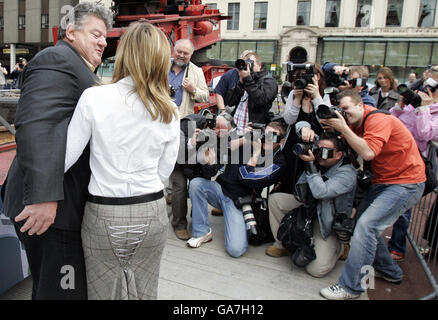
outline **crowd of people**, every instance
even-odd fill
[[[208,101],[209,91],[201,69],[191,62],[194,47],[190,40],[179,40],[171,48],[163,32],[147,22],[133,22],[121,38],[116,54],[113,78],[110,84],[99,84],[94,72],[99,65],[106,45],[106,35],[112,24],[112,13],[101,5],[84,2],[76,5],[74,20],[59,32],[57,44],[40,52],[28,62],[20,76],[21,95],[15,121],[17,153],[2,189],[3,211],[13,221],[18,237],[25,247],[33,280],[32,299],[156,299],[161,258],[166,243],[169,220],[166,203],[171,205],[171,224],[177,238],[186,241],[187,248],[197,248],[213,239],[214,231],[210,226],[208,204],[223,216],[225,227],[225,250],[233,258],[242,257],[250,245],[273,242],[265,251],[272,258],[292,255],[292,261],[315,277],[323,277],[332,271],[339,259],[346,260],[337,283],[321,289],[320,294],[327,299],[350,299],[359,297],[366,289],[362,282],[364,266],[374,266],[375,275],[395,284],[402,282],[402,271],[398,264],[406,251],[405,238],[412,208],[422,196],[426,179],[423,155],[427,155],[429,142],[437,137],[438,67],[428,68],[421,79],[407,82],[408,94],[399,90],[390,67],[381,67],[374,85],[370,90],[368,68],[364,66],[345,67],[334,63],[288,64],[287,77],[291,91],[286,93],[285,113],[276,118],[270,111],[279,90],[276,80],[269,75],[256,51],[244,51],[233,69],[222,76],[214,90],[218,111],[194,114],[194,103]],[[67,264],[75,269],[75,289],[61,287],[60,270]],[[365,185],[358,175],[369,169],[373,179]],[[382,237],[383,231],[394,225],[388,247]],[[265,189],[268,195],[267,209],[261,209],[260,200]]]

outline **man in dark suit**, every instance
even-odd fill
[[[27,64],[23,76],[23,85],[15,119],[17,152],[2,190],[3,212],[14,221],[16,231],[26,250],[33,282],[32,299],[87,299],[85,268],[80,231],[90,174],[89,161],[89,150],[85,151],[75,165],[64,174],[64,164],[67,132],[68,124],[78,101],[83,91],[96,83],[97,79],[93,71],[100,64],[103,51],[106,46],[106,34],[112,23],[112,13],[103,6],[92,3],[80,3],[74,9],[74,18],[66,26],[61,25],[59,40],[57,44],[40,52]]]

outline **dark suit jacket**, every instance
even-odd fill
[[[97,79],[74,48],[64,41],[59,41],[56,46],[48,48],[38,53],[28,64],[23,75],[24,79],[15,119],[17,151],[2,190],[3,206],[3,211],[6,216],[14,219],[23,209],[27,205],[51,201],[58,201],[58,207],[55,221],[52,227],[67,230],[80,230],[85,202],[88,194],[88,185],[90,177],[89,156],[88,146],[77,162],[64,175],[64,168],[67,128],[77,103],[83,91],[96,83]]]

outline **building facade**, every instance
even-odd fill
[[[244,49],[254,49],[262,56],[262,60],[268,64],[279,64],[286,61],[300,62],[307,61],[323,64],[325,62],[334,62],[346,65],[369,65],[372,77],[380,66],[389,66],[400,81],[405,81],[411,71],[421,72],[430,64],[438,64],[438,21],[437,0],[271,0],[267,1],[255,0],[209,0],[204,2],[230,16],[230,20],[222,22],[222,36],[224,40],[209,51],[209,57],[222,60],[228,63],[233,63]]]

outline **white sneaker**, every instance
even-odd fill
[[[188,245],[186,246],[193,248],[197,248],[201,246],[204,243],[211,241],[213,237],[212,238],[212,233],[211,228],[208,233],[205,235],[201,237],[195,238],[193,237],[188,240],[186,244]]]
[[[329,300],[341,300],[354,299],[358,298],[361,294],[353,294],[349,293],[342,288],[339,284],[334,284],[320,290],[320,295]]]

